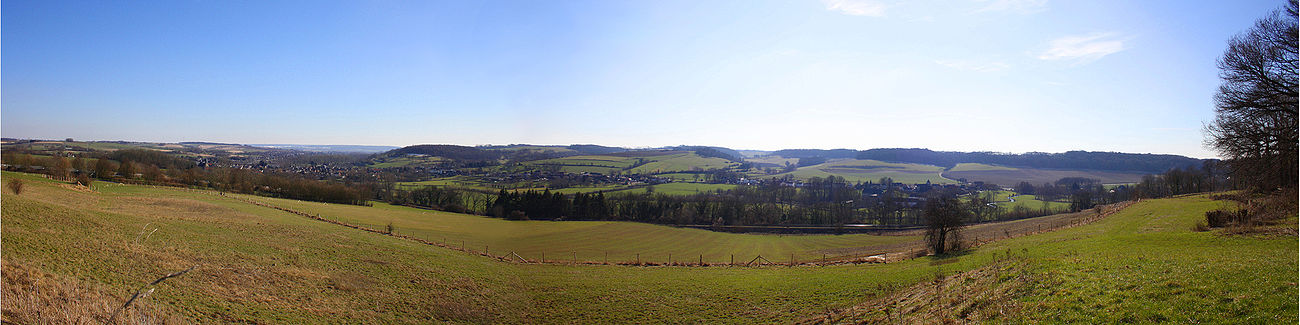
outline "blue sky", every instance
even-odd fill
[[[1284,1],[1131,1],[967,0],[939,1],[801,0],[797,1],[531,1],[509,2],[467,1],[198,1],[120,2],[4,1],[0,13],[0,132],[6,137],[59,139],[263,143],[405,145],[425,143],[480,144],[596,144],[639,147],[687,144],[726,146],[739,149],[924,147],[939,150],[1008,152],[1086,150],[1214,156],[1202,143],[1201,125],[1212,118],[1212,96],[1219,83],[1215,63],[1228,40]]]

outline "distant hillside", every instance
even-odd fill
[[[773,155],[788,158],[856,158],[858,155],[858,151],[850,149],[832,149],[828,150],[822,149],[784,149],[773,152]]]
[[[856,158],[895,162],[916,163],[952,167],[960,163],[977,163],[1019,167],[1059,169],[1081,169],[1123,171],[1137,171],[1151,173],[1161,173],[1173,168],[1181,168],[1201,165],[1203,160],[1176,155],[1144,154],[1105,152],[1070,151],[1063,153],[1039,153],[1011,154],[987,152],[944,152],[925,149],[903,149],[872,149],[859,152]]]
[[[398,157],[410,155],[421,155],[467,161],[478,161],[498,159],[502,156],[501,152],[492,150],[487,150],[475,147],[452,145],[416,145],[396,149],[383,153],[382,156],[389,157]]]
[[[568,149],[576,151],[581,154],[588,155],[594,155],[607,154],[628,151],[628,149],[619,147],[612,147],[589,144],[576,144],[567,146]]]
[[[732,149],[723,147],[701,146],[684,146],[668,147],[662,149],[677,150],[694,151],[701,156],[706,157],[721,158],[733,161],[742,161],[743,155],[737,151]]]
[[[269,148],[299,150],[299,151],[318,152],[351,153],[379,153],[388,151],[399,148],[395,146],[352,145],[311,145],[289,144],[250,144],[250,146]]]

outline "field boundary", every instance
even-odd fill
[[[702,254],[696,261],[672,262],[672,255],[668,254],[668,262],[657,262],[641,259],[639,253],[632,261],[599,261],[579,260],[575,257],[570,259],[546,259],[543,252],[541,259],[526,259],[512,250],[500,255],[493,255],[486,245],[483,251],[476,251],[466,245],[462,239],[460,246],[445,241],[439,242],[348,223],[300,211],[250,199],[226,195],[219,191],[217,195],[255,205],[282,211],[315,220],[350,228],[485,257],[512,264],[586,265],[658,266],[663,267],[713,267],[820,266],[886,263],[901,261],[927,255],[923,241],[916,241],[879,249],[872,253],[839,255],[834,257],[824,254],[822,259],[798,260],[792,254],[787,262],[779,256],[765,257],[761,254],[745,262],[746,256],[738,264],[733,254],[729,263],[704,263]],[[1081,226],[1100,220],[1122,210],[1136,201],[1127,201],[1069,214],[1053,215],[1067,220],[1060,222],[1049,222],[1048,226],[1022,227],[1014,233],[1004,229],[1001,237],[995,233],[990,236],[982,228],[995,227],[997,223],[974,224],[965,230],[974,235],[967,246],[972,248],[996,241]],[[1053,217],[1046,216],[1005,222],[1010,223]],[[1088,214],[1079,218],[1067,218],[1078,214]],[[979,234],[987,234],[982,239]],[[917,229],[908,231],[923,231]]]

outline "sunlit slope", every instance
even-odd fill
[[[792,172],[773,175],[768,177],[783,177],[788,175],[797,179],[806,180],[813,177],[825,178],[831,176],[843,177],[849,182],[878,182],[881,178],[890,177],[895,182],[909,184],[922,184],[928,182],[935,184],[955,184],[955,181],[942,176],[943,168],[938,166],[904,163],[891,163],[873,160],[853,159],[844,159],[811,166],[801,167]]]
[[[522,165],[538,168],[549,168],[568,173],[598,173],[609,175],[614,173],[635,174],[654,174],[693,171],[702,171],[726,168],[739,164],[721,158],[703,157],[693,152],[687,151],[649,151],[647,152],[629,152],[604,155],[589,155],[540,160],[526,162]]]
[[[145,302],[198,323],[229,322],[278,323],[418,323],[435,322],[518,323],[627,322],[666,321],[724,323],[787,322],[834,307],[848,306],[900,284],[921,281],[937,269],[920,262],[826,267],[796,267],[728,268],[526,265],[514,264],[317,221],[208,192],[100,183],[95,193],[28,175],[4,173],[4,179],[23,178],[29,182],[20,196],[3,189],[3,255],[7,265],[19,265],[109,289],[123,302],[127,292],[164,274],[196,266],[192,272],[162,283]],[[571,229],[556,229],[531,234],[556,237]],[[6,314],[23,312],[24,306],[5,305]],[[958,264],[941,267],[950,270],[970,266]],[[502,233],[526,230],[506,227]]]
[[[479,251],[488,250],[497,255],[516,253],[529,259],[537,259],[546,253],[548,259],[572,260],[574,256],[581,261],[609,262],[635,261],[639,257],[641,261],[667,262],[670,254],[675,261],[731,262],[733,257],[739,262],[746,262],[760,255],[777,262],[788,262],[793,253],[795,259],[806,261],[826,256],[857,255],[883,252],[880,246],[908,243],[918,240],[919,236],[882,236],[863,234],[837,235],[794,235],[738,234],[628,222],[582,221],[511,221],[486,217],[417,209],[376,203],[373,207],[354,206],[248,196],[238,196],[245,198],[349,223],[384,230],[390,222],[398,233]]]
[[[1223,323],[1286,324],[1297,323],[1297,238],[1293,235],[1251,236],[1228,236],[1213,232],[1192,232],[1193,225],[1204,220],[1204,212],[1232,205],[1227,202],[1210,200],[1204,195],[1167,199],[1145,200],[1107,218],[1081,227],[992,243],[960,258],[964,260],[994,258],[1020,266],[996,271],[986,270],[974,279],[945,289],[948,295],[934,292],[930,282],[905,289],[891,301],[871,300],[835,319],[838,323],[879,322],[900,318],[884,314],[890,306],[919,305],[899,297],[913,297],[942,307],[923,306],[904,322],[940,322],[944,319],[959,319],[971,315],[991,315],[993,320],[1032,323],[1178,323]],[[978,277],[996,277],[981,281]]]
[[[996,184],[1008,187],[1014,186],[1020,182],[1028,182],[1035,186],[1047,183],[1052,183],[1062,178],[1069,177],[1079,177],[1099,180],[1103,183],[1110,184],[1132,183],[1139,182],[1146,173],[1139,172],[1084,170],[1028,168],[1012,167],[973,163],[960,163],[943,173],[943,176],[952,179],[965,179],[969,181],[979,181]]]
[[[171,313],[203,323],[225,322],[318,323],[340,318],[365,323],[409,322],[436,319],[481,322],[526,320],[522,312],[531,306],[529,295],[514,288],[525,285],[512,268],[496,267],[499,262],[353,230],[199,192],[97,183],[99,194],[33,177],[5,172],[4,179],[23,178],[28,182],[20,196],[5,188],[2,200],[3,254],[6,263],[14,263],[108,287],[121,296],[114,306],[126,300],[125,294],[165,274],[197,266],[193,272],[162,283],[147,300],[169,308]]]

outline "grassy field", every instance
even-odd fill
[[[411,190],[426,186],[438,186],[473,189],[484,191],[498,191],[499,188],[493,187],[468,177],[460,176],[453,176],[424,181],[408,182],[397,182],[396,188]],[[565,194],[586,193],[605,191],[613,191],[623,189],[629,187],[622,185],[603,185],[601,186],[578,186],[559,189],[551,189],[552,192],[557,192]],[[517,190],[522,191],[531,190],[542,191],[547,189],[543,186],[535,186],[533,187],[514,188],[511,190]]]
[[[146,281],[196,265],[194,271],[163,283],[140,306],[155,319],[179,318],[194,322],[315,323],[539,322],[544,323],[677,322],[690,323],[787,323],[845,310],[831,321],[882,320],[885,308],[853,309],[893,297],[929,297],[909,295],[940,277],[987,274],[986,281],[955,281],[956,288],[924,304],[937,307],[937,321],[987,315],[985,319],[1037,323],[1201,322],[1296,323],[1298,245],[1294,236],[1249,237],[1190,231],[1207,210],[1231,204],[1199,196],[1143,201],[1093,224],[991,243],[964,254],[943,258],[928,257],[888,264],[815,267],[650,267],[514,264],[316,221],[204,191],[103,184],[94,192],[34,176],[5,172],[4,180],[22,178],[29,182],[20,196],[4,188],[2,206],[4,271],[7,281],[15,274],[49,274],[37,282],[66,284],[59,288],[90,288],[102,294],[78,296],[95,301],[57,299],[63,291],[29,291],[6,281],[3,316],[6,321],[32,320],[33,309],[44,308],[101,317]],[[392,207],[352,207],[263,198],[252,198],[336,217],[425,231],[453,236],[528,243],[532,247],[577,249],[582,242],[599,251],[613,246],[714,248],[719,245],[739,250],[768,246],[793,250],[862,245],[870,236],[761,236],[714,233],[627,223],[597,222],[513,222]],[[1005,296],[972,296],[958,309],[953,297],[993,285],[1007,288]],[[1023,265],[1014,273],[987,272],[1012,256]]]
[[[1026,208],[1036,210],[1044,207],[1044,201],[1038,200],[1036,196],[1032,195],[1019,195],[1011,191],[994,191],[993,201],[1000,207],[1007,209],[1011,209],[1017,206],[1022,206]],[[1047,201],[1047,207],[1053,210],[1068,209],[1070,204],[1066,202],[1054,201]]]
[[[491,183],[484,183],[472,177],[462,176],[453,176],[451,177],[445,177],[422,181],[408,182],[397,182],[395,186],[401,189],[415,189],[426,186],[434,186],[451,187],[472,189],[495,192],[501,188],[495,186]],[[541,190],[541,186],[535,188]]]
[[[704,260],[711,263],[730,262],[731,256],[746,261],[757,256],[780,256],[781,261],[788,261],[792,253],[801,260],[820,259],[825,253],[831,256],[873,253],[872,247],[916,240],[919,236],[881,236],[864,234],[829,236],[738,234],[628,222],[582,221],[516,221],[379,204],[372,207],[350,206],[248,196],[242,197],[371,228],[381,229],[391,223],[398,233],[438,242],[444,241],[481,252],[484,246],[498,254],[514,252],[531,259],[540,258],[542,254],[569,259],[576,253],[579,260],[604,261],[607,253],[609,262],[632,261],[640,255],[642,261],[666,262],[669,254],[675,255],[675,260],[697,261],[703,255]]]
[[[427,165],[433,165],[445,160],[444,158],[438,157],[390,157],[388,158],[384,158],[380,161],[372,162],[369,166],[372,168],[386,168],[405,167]]]
[[[670,183],[654,185],[653,193],[658,193],[672,195],[689,195],[713,192],[717,190],[728,190],[736,188],[739,185],[729,184],[713,184],[699,183],[676,182]],[[649,187],[639,187],[629,189],[610,192],[610,194],[629,193],[647,193]]]
[[[960,163],[949,169],[948,172],[960,172],[983,171],[1012,171],[1017,170],[1016,168],[993,165],[976,163]]]
[[[98,315],[125,299],[123,293],[164,274],[198,265],[193,272],[161,284],[142,305],[197,322],[322,323],[343,319],[365,323],[452,321],[457,322],[624,322],[654,319],[700,322],[750,323],[787,321],[834,306],[845,306],[881,291],[887,283],[916,281],[928,275],[928,267],[908,268],[909,263],[818,268],[667,268],[519,265],[323,223],[205,192],[106,184],[97,192],[82,191],[36,178],[5,174],[5,178],[28,178],[28,184],[21,196],[5,191],[2,202],[5,232],[3,243],[7,272],[17,267],[50,273],[74,284],[103,287],[113,301],[80,306],[82,314]],[[619,232],[597,231],[610,239],[585,241],[612,244],[685,247],[680,240],[705,245],[717,242],[757,246],[815,246],[818,238],[734,235],[633,224]],[[617,223],[553,223],[517,222],[496,230],[447,229],[553,245],[568,245],[563,232],[596,227],[619,227]],[[5,319],[19,318],[42,304],[6,305]],[[859,276],[865,270],[892,270],[870,277]],[[821,240],[853,240],[853,236],[821,236]],[[404,211],[392,207],[377,207],[381,211]],[[415,216],[405,211],[391,217]]]
[[[591,155],[589,156],[574,156],[562,158],[550,159],[531,161],[523,163],[524,166],[528,166],[550,168],[558,168],[561,172],[578,174],[583,173],[596,173],[608,175],[619,172],[631,167],[636,161],[636,157],[607,156],[601,155]]]
[[[721,158],[703,157],[692,152],[665,156],[654,161],[631,169],[630,172],[636,174],[657,174],[696,170],[710,170],[727,168],[739,164]]]
[[[686,173],[668,173],[666,174],[660,174],[654,175],[658,177],[671,179],[675,181],[682,182],[692,182],[703,181],[707,180],[708,176],[704,174]]]
[[[1076,170],[1021,168],[971,163],[961,163],[948,170],[943,172],[943,176],[952,179],[959,179],[963,178],[969,181],[979,181],[1006,186],[1013,186],[1023,181],[1028,182],[1036,186],[1045,183],[1052,183],[1062,178],[1069,177],[1080,177],[1097,179],[1106,184],[1127,183],[1139,182],[1145,173],[1139,172]]]
[[[783,177],[787,175],[806,180],[815,177],[840,176],[851,182],[877,182],[884,177],[890,177],[896,182],[908,184],[922,184],[928,181],[934,184],[956,184],[954,180],[945,178],[941,175],[943,168],[936,166],[900,163],[890,163],[872,160],[847,159],[828,162],[823,164],[801,167],[792,172],[773,175],[767,177]]]
[[[556,168],[565,173],[578,173],[589,172],[609,175],[615,172],[634,174],[658,174],[697,170],[707,170],[725,168],[738,164],[719,158],[702,157],[693,152],[677,151],[667,151],[663,152],[641,152],[600,155],[576,156],[527,162],[523,165],[530,166]],[[646,164],[635,166],[639,160]]]
[[[754,163],[755,166],[761,168],[768,167],[777,168],[781,168],[785,167],[787,163],[791,165],[798,164],[798,158],[786,158],[778,156],[765,156],[761,157],[746,158],[745,160]]]

